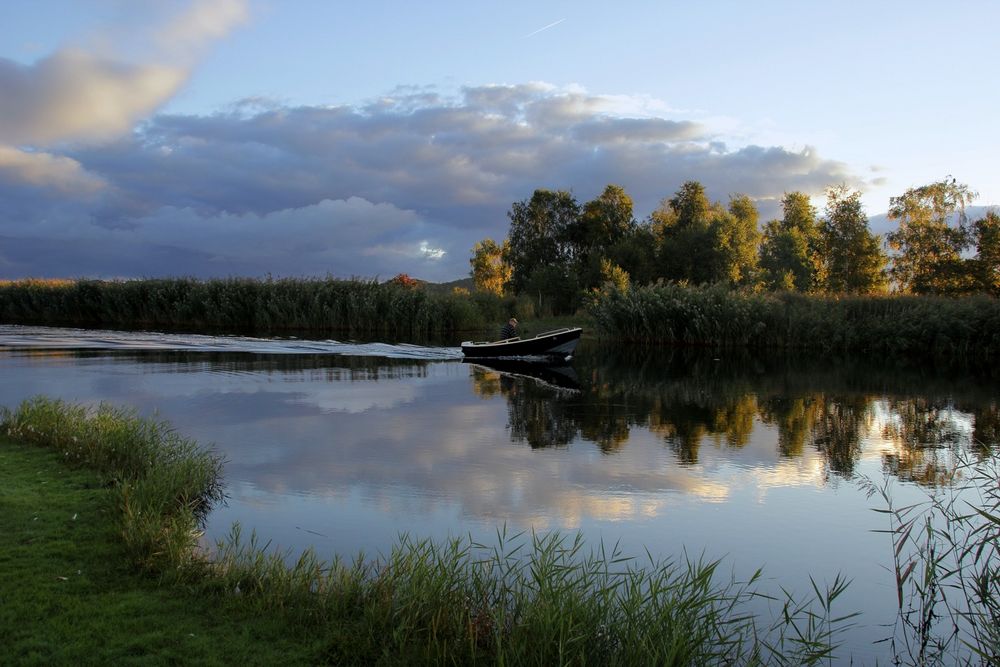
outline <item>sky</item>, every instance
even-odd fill
[[[702,181],[710,198],[724,203],[737,192],[752,196],[766,219],[777,216],[784,192],[805,191],[822,211],[824,189],[843,183],[860,190],[876,231],[884,233],[890,197],[951,175],[980,194],[975,205],[1000,204],[998,101],[1000,2],[853,1],[661,2],[341,2],[333,0],[196,0],[165,2],[122,0],[10,0],[0,4],[0,279],[30,277],[275,276],[391,277],[401,272],[436,282],[467,277],[473,243],[506,236],[510,206],[540,188],[570,190],[582,204],[612,183],[625,187],[641,220],[689,179]]]

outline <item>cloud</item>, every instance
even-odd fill
[[[0,142],[15,146],[48,146],[67,141],[101,142],[130,132],[138,121],[147,117],[176,93],[189,76],[195,55],[202,46],[223,36],[247,17],[246,0],[198,0],[163,27],[148,29],[161,49],[146,56],[146,62],[137,62],[76,47],[67,47],[27,65],[0,57]]]
[[[181,52],[194,48],[199,48],[209,41],[219,39],[225,36],[236,26],[248,20],[250,14],[245,0],[205,0],[192,3],[188,10],[176,17],[159,32],[158,39],[163,48],[170,52]]]
[[[13,190],[0,210],[0,235],[43,242],[41,228],[4,213],[8,209],[46,220],[52,241],[70,238],[95,240],[140,255],[146,244],[178,264],[148,265],[149,271],[203,275],[330,272],[339,276],[409,273],[436,281],[467,276],[469,248],[481,238],[505,236],[511,202],[529,197],[535,188],[572,189],[581,202],[595,196],[609,183],[620,183],[635,199],[637,216],[644,216],[688,179],[701,180],[712,198],[723,200],[738,191],[762,201],[763,217],[773,214],[783,192],[797,189],[818,195],[829,184],[858,181],[842,163],[822,157],[815,148],[792,151],[779,146],[741,145],[699,118],[687,118],[647,99],[597,95],[540,83],[468,87],[449,97],[427,88],[402,89],[364,105],[294,106],[251,98],[215,115],[155,115],[115,141],[65,148],[66,164],[107,184],[105,193],[83,208],[75,197],[43,199],[34,189]],[[132,266],[110,260],[104,274],[128,273]],[[193,33],[211,34],[204,26]]]
[[[107,184],[102,178],[89,173],[76,161],[70,158],[45,153],[27,152],[0,145],[0,184],[15,185],[22,184],[48,189],[54,189],[62,193],[71,195],[75,194],[87,196],[104,189]]]
[[[63,50],[27,66],[0,58],[0,141],[16,145],[46,145],[65,140],[104,140],[130,131],[136,122],[148,114],[174,94],[186,77],[186,71],[176,67],[157,65],[134,65],[111,61],[79,50]]]

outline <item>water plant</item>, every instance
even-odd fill
[[[357,279],[341,280],[328,277],[324,279],[264,279],[234,278],[206,280],[183,278],[106,281],[100,280],[56,281],[25,280],[0,283],[0,322],[83,326],[174,327],[193,329],[216,328],[261,331],[338,331],[410,337],[446,332],[476,330],[506,319],[514,301],[484,293],[467,294],[441,293],[400,282]]]
[[[882,505],[877,511],[886,515],[889,525],[885,532],[892,538],[892,558],[899,614],[887,640],[898,664],[919,665],[1000,664],[1000,461],[984,447],[979,458],[964,455],[943,485],[929,491],[925,501],[901,506],[894,501],[889,477],[879,483],[867,478],[861,482],[870,497],[878,497]]]
[[[933,296],[820,296],[789,293],[766,294],[738,291],[722,286],[690,286],[673,283],[619,289],[609,285],[593,294],[589,310],[601,332],[612,338],[644,343],[770,348],[800,348],[813,350],[943,358],[995,359],[1000,353],[1000,300],[986,296],[955,298]]]

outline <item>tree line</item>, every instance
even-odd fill
[[[632,199],[620,185],[608,185],[598,197],[581,205],[570,192],[537,189],[530,198],[513,203],[507,214],[510,223],[508,235],[501,243],[487,237],[472,248],[472,275],[477,289],[498,294],[528,295],[553,313],[572,312],[589,292],[609,282],[621,288],[665,281],[693,285],[720,284],[747,291],[790,291],[808,294],[868,294],[901,293],[955,295],[978,293],[1000,295],[1000,216],[993,210],[974,222],[967,219],[966,208],[977,194],[950,177],[891,198],[888,216],[898,228],[882,237],[873,233],[858,191],[843,185],[827,188],[825,208],[819,212],[805,192],[786,192],[781,203],[781,217],[761,225],[756,204],[748,195],[733,194],[726,203],[710,201],[701,182],[687,181],[644,220],[635,219]]]

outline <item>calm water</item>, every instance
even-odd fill
[[[808,577],[831,581],[839,571],[854,579],[838,610],[864,612],[844,651],[862,662],[885,661],[883,639],[894,618],[895,595],[889,538],[873,531],[887,527],[858,486],[859,477],[892,478],[899,503],[920,499],[952,468],[957,452],[1000,441],[1000,417],[995,380],[962,373],[832,360],[761,359],[739,354],[624,350],[585,341],[572,365],[537,377],[528,368],[491,368],[463,363],[457,348],[109,332],[0,326],[0,404],[12,407],[25,398],[40,393],[77,402],[128,405],[171,422],[181,433],[216,447],[226,458],[227,505],[212,512],[207,528],[209,538],[223,537],[235,520],[286,550],[315,547],[321,556],[385,552],[401,533],[436,538],[466,534],[487,542],[497,529],[582,531],[592,544],[618,542],[628,554],[718,556],[739,577],[763,566],[768,590],[808,590]]]

